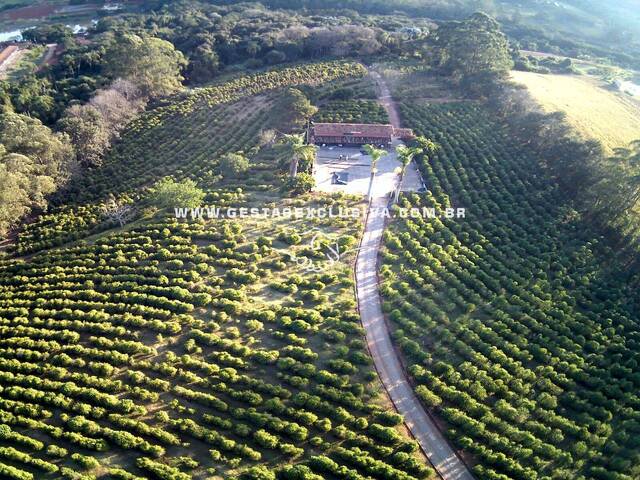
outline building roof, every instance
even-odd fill
[[[401,139],[406,140],[413,139],[415,136],[412,129],[408,128],[394,128],[394,136],[398,137]]]
[[[392,125],[386,124],[365,124],[343,123],[313,123],[313,132],[315,136],[322,136],[339,137],[350,134],[355,136],[379,138],[388,138],[393,135],[394,129]]]
[[[351,135],[360,137],[379,138],[389,138],[393,136],[403,139],[410,139],[415,137],[411,128],[395,128],[389,124],[366,124],[344,123],[313,123],[313,135],[323,137],[341,137],[345,135]]]

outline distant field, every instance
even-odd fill
[[[621,94],[601,88],[595,79],[564,75],[545,75],[526,72],[515,71],[511,73],[514,80],[527,86],[530,92],[546,111],[561,111],[566,113],[568,121],[580,132],[586,136],[599,139],[609,151],[614,148],[628,145],[631,141],[640,139],[640,102]]]

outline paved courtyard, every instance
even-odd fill
[[[371,172],[371,158],[367,155],[362,153],[360,148],[350,147],[326,146],[319,147],[314,165],[315,190],[325,192],[346,192],[344,193],[367,195],[369,187]],[[395,151],[395,146],[400,145],[401,141],[395,140],[388,150],[389,154],[378,160],[376,178],[373,190],[373,197],[387,196],[394,191],[398,178],[396,171],[401,165],[397,158]],[[403,191],[416,191],[422,187],[421,178],[413,161],[406,170],[402,188]],[[336,184],[334,180],[335,174],[338,174],[338,178],[347,184]]]

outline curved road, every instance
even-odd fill
[[[367,343],[380,378],[398,412],[403,415],[405,423],[440,476],[445,480],[473,480],[473,476],[438,429],[433,420],[423,408],[409,383],[401,363],[394,348],[383,314],[378,286],[377,267],[378,254],[385,225],[385,216],[380,214],[380,210],[387,206],[389,192],[393,190],[398,181],[397,177],[389,183],[387,179],[376,177],[374,188],[375,196],[372,198],[356,263],[356,286],[360,316],[365,330]],[[390,110],[390,119],[398,123],[398,117],[386,86],[380,76],[374,76],[382,94],[381,103]]]

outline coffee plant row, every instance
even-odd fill
[[[367,72],[361,64],[348,62],[325,62],[307,64],[239,77],[220,85],[194,90],[144,114],[130,124],[105,160],[104,165],[86,173],[68,188],[66,205],[56,208],[25,227],[19,236],[16,250],[18,254],[26,254],[61,245],[113,227],[105,218],[101,204],[110,195],[131,200],[138,199],[144,189],[163,177],[171,176],[178,180],[189,178],[198,182],[201,187],[220,189],[219,159],[225,154],[231,152],[242,152],[252,159],[252,170],[242,183],[242,187],[257,190],[272,188],[278,182],[275,165],[280,159],[270,157],[271,152],[261,152],[261,133],[277,126],[273,104],[280,98],[282,88],[297,85],[323,85],[326,81],[327,87],[336,88],[333,83],[361,77]]]
[[[319,111],[313,118],[314,122],[337,123],[374,123],[389,124],[389,119],[385,109],[377,102],[373,100],[359,100],[338,100],[328,102],[320,107]]]
[[[361,226],[356,220],[253,220],[180,221],[171,218],[141,224],[82,245],[45,251],[26,260],[0,260],[0,471],[3,477],[28,480],[55,478],[179,479],[217,476],[251,478],[327,478],[411,480],[429,477],[432,471],[416,455],[416,444],[396,428],[402,419],[387,408],[367,351],[355,306],[349,257],[332,266],[323,252],[310,244],[312,230],[347,247],[354,247]],[[289,206],[356,206],[356,200],[331,196],[327,199],[290,201]],[[311,272],[300,267],[302,257],[327,268]]]
[[[394,338],[402,350],[418,396],[446,425],[449,438],[470,456],[476,477],[482,480],[529,480],[574,479],[629,480],[640,476],[640,344],[637,297],[610,261],[607,247],[574,210],[526,147],[515,144],[503,126],[492,120],[482,106],[465,103],[426,106],[404,103],[400,109],[405,125],[437,142],[441,148],[430,159],[418,158],[418,164],[428,189],[425,194],[409,194],[400,200],[404,207],[432,208],[466,207],[466,219],[398,218],[386,235],[382,266],[384,307],[394,327]]]

